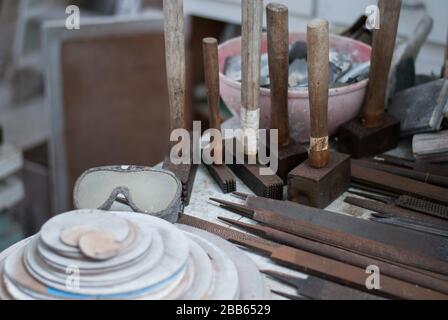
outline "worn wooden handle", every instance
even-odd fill
[[[363,111],[363,122],[365,127],[370,128],[374,128],[380,126],[383,121],[386,98],[388,79],[389,74],[396,41],[397,31],[401,8],[401,0],[379,0],[380,16],[380,28],[373,31],[373,39],[371,63],[370,77]]]
[[[164,17],[165,39],[166,65],[171,119],[171,130],[185,128],[185,122],[184,117],[185,109],[185,55],[184,32],[183,0],[163,0]]]
[[[267,21],[269,67],[271,95],[271,129],[278,129],[279,145],[284,146],[289,144],[288,99],[288,83],[289,61],[289,45],[288,8],[280,4],[271,3],[267,7]]]
[[[260,76],[261,44],[261,40],[263,13],[263,0],[243,0],[242,5],[242,100],[241,119],[245,142],[245,154],[251,156],[255,156],[258,151],[259,108]]]
[[[219,87],[219,73],[218,50],[218,43],[217,39],[213,38],[204,38],[203,41],[204,72],[208,95],[208,102],[210,114],[210,128],[220,130],[221,122],[219,111],[220,96]]]
[[[433,21],[432,17],[426,14],[419,20],[418,24],[411,35],[407,41],[407,47],[406,58],[410,57],[416,60],[417,56],[420,51],[423,44],[432,30],[434,21]]]
[[[329,161],[328,134],[328,109],[329,75],[329,26],[328,21],[317,19],[310,22],[307,29],[308,55],[309,102],[310,106],[310,163],[312,167],[319,168],[325,167]]]

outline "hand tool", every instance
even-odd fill
[[[270,155],[276,157],[278,161],[278,169],[277,174],[286,184],[288,173],[297,166],[308,158],[308,152],[302,145],[291,139],[289,130],[288,109],[288,81],[289,53],[288,8],[282,4],[270,3],[267,7],[267,22],[269,69],[271,87],[271,130],[278,130],[278,149],[270,149]]]
[[[407,40],[398,46],[393,55],[390,73],[389,72],[388,91],[388,99],[394,96],[398,92],[414,86],[416,81],[415,66],[415,62],[422,47],[433,28],[433,19],[428,14],[424,14],[418,22],[416,27],[410,35]]]
[[[262,209],[274,212],[281,217],[286,217],[300,219],[328,228],[340,231],[401,248],[418,252],[422,254],[430,255],[441,260],[448,260],[447,241],[443,240],[438,237],[430,236],[408,230],[402,230],[402,232],[396,232],[393,227],[379,224],[375,225],[368,221],[350,216],[304,206],[296,203],[285,201],[279,201],[260,197],[248,196],[243,198],[246,200],[246,205],[253,209]],[[427,217],[416,212],[415,215],[407,215],[403,217],[417,218],[420,219],[420,216]],[[427,221],[436,223],[443,220],[435,218],[429,217]],[[409,211],[400,208],[395,209]],[[413,210],[408,212],[414,214]],[[437,221],[428,220],[433,219]]]
[[[208,92],[208,100],[210,115],[210,129],[220,130],[221,126],[221,120],[219,112],[220,95],[219,82],[218,44],[217,40],[214,38],[204,38],[203,43],[204,69],[205,80]],[[213,147],[213,157],[214,163],[205,167],[224,193],[236,191],[236,181],[231,171],[223,162],[223,140],[219,141],[210,141],[210,143]]]
[[[448,190],[440,187],[431,185],[411,179],[402,177],[385,172],[359,166],[358,164],[352,163],[351,169],[352,175],[352,181],[361,184],[366,184],[366,185],[402,194],[407,194],[437,202],[443,204],[448,204]]]
[[[309,95],[311,128],[309,159],[291,171],[288,176],[288,200],[299,203],[319,208],[325,208],[345,191],[350,185],[350,158],[347,154],[329,153],[328,120],[328,104],[329,40],[328,21],[322,20],[314,20],[308,24],[307,36],[308,40],[308,57]]]
[[[384,113],[385,109],[388,79],[396,38],[401,7],[401,0],[379,0],[380,16],[380,28],[373,30],[372,62],[370,73],[370,77],[361,119],[355,119],[341,126],[339,133],[339,151],[350,154],[355,158],[372,156],[394,148],[398,145],[400,130],[400,122],[396,119]]]
[[[448,100],[448,80],[442,79],[433,81],[409,88],[398,93],[392,98],[388,111],[391,116],[398,117],[401,121],[401,136],[405,137],[415,135],[413,134],[436,132],[440,130],[444,116],[443,113]]]
[[[308,297],[305,297],[292,295],[282,292],[274,290],[271,290],[271,292],[277,295],[290,300],[298,300],[296,301],[305,300],[315,300]]]
[[[337,267],[331,264],[328,268],[331,276],[327,277],[325,272],[321,272],[325,267],[326,261],[333,261],[284,246],[275,243],[267,240],[262,239],[215,224],[198,218],[183,214],[179,223],[195,227],[215,234],[229,241],[239,244],[246,245],[248,243],[252,246],[270,250],[268,252],[275,251],[273,258],[276,261],[303,272],[310,274],[311,273],[319,277],[344,284],[351,284],[356,277],[358,273],[351,276],[354,269],[350,267],[350,271],[344,272],[339,270],[339,266],[346,266],[336,261]],[[401,286],[402,282],[392,279],[395,283],[399,282],[398,287],[402,287],[401,293],[406,296],[401,298],[413,298],[411,297],[426,299],[419,294],[430,294],[429,299],[443,298],[438,293],[425,289],[412,286],[408,289],[408,283]],[[366,275],[364,270],[360,269],[363,275],[359,274],[360,278],[361,286],[360,290],[367,290],[364,283]],[[351,278],[348,282],[344,280],[339,281],[333,277],[334,273],[342,274],[342,279]],[[314,267],[308,268],[309,265],[313,266],[317,263],[318,272],[314,272]],[[418,297],[413,295],[418,293]],[[306,264],[301,264],[302,261]]]
[[[426,134],[414,135],[413,140],[413,152],[416,158],[432,162],[444,162],[448,161],[448,130],[432,134]],[[447,90],[447,106],[448,104],[448,80],[443,80],[446,82]]]
[[[448,166],[434,164],[424,161],[419,160],[413,161],[407,160],[388,155],[382,155],[374,158],[375,161],[382,162],[393,165],[406,168],[425,173],[435,175],[441,176],[448,177]]]
[[[295,248],[352,265],[357,267],[366,269],[369,265],[375,265],[380,269],[382,274],[430,289],[448,294],[448,283],[442,282],[440,280],[409,269],[386,262],[374,259],[322,243],[315,242],[267,227],[243,223],[235,220],[219,217],[219,219],[232,225],[254,234],[272,241]]]
[[[440,226],[420,221],[412,219],[410,219],[395,217],[391,215],[375,213],[371,215],[370,220],[374,222],[382,223],[404,228],[421,232],[435,235],[443,237],[448,237],[448,229]]]
[[[286,246],[270,245],[264,245],[254,241],[246,240],[229,240],[234,243],[243,246],[268,257],[273,261],[302,272],[313,275],[367,292],[373,292],[367,289],[366,282],[368,275],[365,270],[330,259],[319,256]],[[446,295],[386,276],[381,275],[381,289],[373,291],[377,295],[387,298],[429,300],[448,299]]]
[[[261,270],[261,273],[265,274],[277,281],[288,285],[296,289],[299,295],[313,300],[384,300],[382,298],[353,289],[349,287],[339,285],[339,284],[325,280],[310,276],[306,280],[271,270]]]
[[[402,168],[374,161],[368,159],[356,160],[352,159],[351,163],[356,164],[360,166],[385,172],[412,179],[422,182],[434,185],[441,187],[448,188],[448,177],[439,176],[427,173],[424,173],[404,168]]]
[[[262,175],[259,170],[265,167],[257,163],[257,157],[259,145],[259,119],[260,115],[259,106],[260,79],[261,39],[263,12],[263,0],[247,0],[242,2],[242,88],[241,92],[242,100],[241,113],[240,117],[243,132],[243,136],[236,139],[235,143],[239,143],[244,146],[245,158],[242,162],[237,161],[236,149],[228,150],[233,153],[235,163],[229,166],[232,171],[255,193],[261,196],[278,199],[283,199],[283,180],[273,173],[270,175]]]
[[[366,28],[366,23],[368,18],[366,15],[362,15],[353,23],[354,24],[340,34],[346,37],[352,38],[367,44],[370,45],[372,44],[372,31]]]
[[[407,195],[398,196],[388,196],[373,194],[369,192],[366,192],[349,189],[349,193],[395,206],[414,211],[409,214],[411,216],[400,216],[403,218],[412,219],[437,225],[444,225],[448,227],[448,207],[432,202]]]
[[[163,0],[164,16],[165,41],[166,63],[171,119],[171,130],[186,128],[184,104],[185,104],[185,68],[184,24],[183,7],[183,0]],[[185,205],[189,204],[191,193],[193,186],[197,169],[197,165],[193,165],[191,154],[190,157],[190,163],[178,164],[173,163],[171,157],[171,150],[172,146],[171,143],[163,164],[163,169],[173,172],[182,183],[183,191],[183,201]]]
[[[250,209],[248,206],[235,204],[230,202],[218,199],[209,199],[218,203],[225,209],[284,232],[337,247],[356,253],[374,258],[404,265],[444,275],[448,275],[448,263],[424,254],[371,240],[333,229],[320,226],[308,221],[281,216],[277,213],[271,211]]]

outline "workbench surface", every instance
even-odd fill
[[[185,213],[229,228],[229,226],[216,218],[220,216],[239,220],[249,223],[253,222],[248,219],[223,209],[211,202],[209,198],[214,197],[240,203],[244,202],[229,194],[227,195],[223,194],[217,185],[208,173],[205,167],[201,165],[198,170],[193,189],[190,205],[185,208]],[[306,275],[275,264],[268,259],[245,249],[243,249],[258,266],[261,269],[270,269],[306,279]],[[344,194],[326,209],[337,213],[348,214],[361,218],[368,218],[369,211],[349,205],[343,201],[347,194]],[[268,290],[275,290],[291,294],[298,295],[294,288],[284,285],[265,276],[266,284]],[[237,177],[237,191],[244,193],[253,194],[241,181]],[[272,294],[272,299],[282,299],[279,296]],[[234,229],[240,231],[242,230]]]

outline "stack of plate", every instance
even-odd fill
[[[241,251],[231,244],[213,235],[193,228],[172,225],[164,220],[141,214],[124,212],[106,212],[94,210],[80,210],[62,214],[48,221],[42,228],[40,233],[19,243],[0,254],[0,299],[7,299],[220,299],[224,300],[237,299],[265,299],[265,290],[262,278],[256,266]]]

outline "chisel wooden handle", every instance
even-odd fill
[[[185,128],[184,114],[185,94],[185,57],[184,34],[183,0],[163,0],[164,16],[165,42],[166,62],[167,76],[170,108],[171,130]]]
[[[213,129],[220,130],[221,124],[221,120],[219,110],[220,97],[219,80],[218,44],[217,38],[205,38],[203,41],[203,46],[204,68],[205,78],[208,94],[208,101],[210,116],[210,128]],[[213,153],[215,165],[222,165],[223,151],[222,141],[214,141],[214,151]]]
[[[261,40],[263,13],[263,0],[244,0],[242,3],[242,91],[241,122],[244,133],[245,144],[245,153],[249,156],[256,156],[258,151],[259,108],[260,76],[261,51]]]
[[[278,129],[279,146],[285,146],[289,144],[288,99],[288,84],[289,62],[289,43],[288,8],[280,4],[272,3],[267,6],[267,22],[268,44],[269,67],[271,95],[271,129]]]
[[[204,38],[203,41],[203,48],[204,66],[205,80],[208,92],[208,102],[210,114],[210,128],[220,130],[221,122],[219,111],[220,96],[219,87],[219,75],[218,52],[218,41],[214,38]]]
[[[386,98],[387,90],[388,78],[395,46],[396,39],[401,6],[401,0],[379,0],[380,16],[380,28],[373,31],[373,39],[371,63],[371,67],[368,87],[365,102],[363,109],[363,122],[365,127],[370,128],[374,128],[380,126],[383,121]]]
[[[317,19],[309,23],[307,30],[308,54],[308,68],[309,90],[310,116],[310,166],[317,168],[323,168],[329,163],[328,132],[328,108],[329,74],[329,28],[328,21]]]

